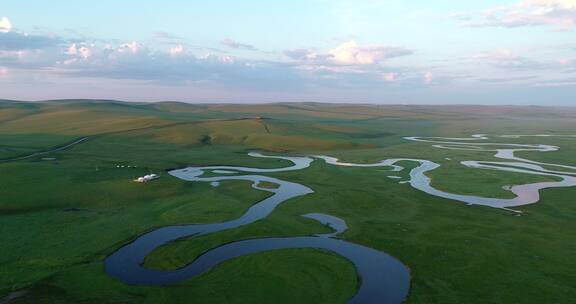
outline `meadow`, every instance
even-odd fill
[[[249,105],[161,103],[134,103],[75,100],[34,103],[0,101],[0,299],[14,298],[4,303],[343,303],[355,293],[358,283],[354,268],[348,261],[329,252],[309,249],[272,251],[230,260],[202,276],[173,285],[151,287],[125,285],[104,273],[103,259],[124,244],[147,231],[167,225],[219,222],[234,219],[269,193],[253,190],[247,182],[226,181],[216,188],[206,183],[185,182],[167,175],[166,170],[192,165],[238,165],[272,169],[288,165],[286,161],[248,157],[247,151],[259,151],[274,155],[303,155],[324,154],[356,162],[372,162],[388,158],[421,158],[441,163],[442,167],[429,173],[435,187],[455,193],[508,198],[503,186],[551,180],[547,177],[466,168],[458,163],[464,160],[495,160],[491,152],[434,149],[431,144],[406,141],[404,136],[469,136],[476,133],[576,135],[576,109],[532,107],[334,105],[313,103]],[[386,177],[392,173],[384,168],[351,168],[331,166],[317,160],[306,170],[268,174],[281,179],[312,187],[315,193],[283,203],[271,216],[250,225],[197,238],[181,240],[161,247],[146,259],[148,268],[173,269],[185,266],[206,250],[232,241],[261,237],[310,235],[331,230],[301,214],[324,213],[345,219],[349,227],[341,238],[387,252],[411,268],[412,284],[407,303],[571,303],[576,297],[576,209],[574,188],[544,190],[540,203],[519,208],[523,216],[497,209],[473,206],[431,196]],[[495,141],[558,145],[558,152],[518,154],[528,159],[575,165],[576,138],[563,137],[496,139]],[[64,150],[16,161],[21,156],[51,150],[84,137],[89,140]],[[161,174],[160,179],[146,184],[133,183],[135,177],[150,173]],[[407,179],[409,171],[393,173]]]

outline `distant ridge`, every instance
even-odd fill
[[[114,99],[95,99],[81,98],[79,99],[58,99],[36,100],[24,100],[0,99],[0,103],[9,104],[19,103],[24,104],[107,104],[130,105],[171,105],[194,106],[219,106],[228,105],[252,107],[270,105],[296,107],[324,107],[328,106],[333,107],[366,107],[389,108],[420,108],[424,109],[445,108],[456,108],[471,109],[478,108],[483,109],[496,108],[523,109],[521,108],[542,109],[567,109],[571,110],[576,109],[576,105],[553,105],[549,106],[543,105],[526,105],[504,104],[497,105],[483,104],[411,104],[391,103],[387,104],[369,103],[341,103],[312,101],[298,102],[269,102],[261,103],[207,102],[191,102],[172,100],[146,101],[126,101]]]

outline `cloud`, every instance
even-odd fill
[[[515,4],[506,6],[497,7],[486,11],[478,18],[473,18],[465,19],[464,25],[475,27],[504,27],[509,28],[522,27],[545,26],[551,27],[555,31],[572,31],[576,25],[576,0],[524,0]],[[457,18],[463,20],[461,14]]]
[[[298,62],[298,64],[311,65],[334,65],[330,54],[324,53],[320,53],[313,49],[294,49],[292,50],[288,50],[284,51],[284,55],[291,59],[292,59]]]
[[[284,55],[292,59],[297,60],[310,60],[309,55],[313,54],[315,53],[311,50],[307,49],[295,49],[291,50],[288,50],[284,51]]]
[[[0,50],[30,50],[47,48],[56,46],[63,41],[56,37],[45,36],[39,35],[30,35],[25,33],[9,32],[0,32]]]
[[[525,81],[537,79],[537,76],[530,76],[509,77],[504,76],[504,77],[484,78],[480,78],[476,79],[477,81],[485,83],[498,83],[519,82],[525,82]]]
[[[180,44],[164,50],[154,49],[136,42],[102,45],[74,43],[67,47],[62,58],[54,63],[51,67],[50,72],[69,77],[84,77],[114,79],[146,81],[168,85],[212,86],[222,87],[251,88],[261,90],[269,90],[274,89],[285,90],[299,86],[303,84],[297,73],[288,66],[280,63],[242,60],[232,56],[212,54],[196,55]]]
[[[26,70],[26,74],[33,78],[40,74],[44,77],[65,77],[70,79],[95,78],[119,80],[142,81],[164,85],[207,86],[225,88],[249,88],[260,91],[277,90],[287,90],[300,87],[305,84],[299,73],[292,65],[280,62],[270,62],[255,60],[244,60],[231,56],[208,52],[202,55],[195,54],[199,49],[179,44],[163,48],[161,44],[155,48],[135,41],[125,42],[95,40],[91,41],[75,41],[11,32],[0,34],[0,67],[6,70]]]
[[[56,46],[62,42],[59,38],[54,36],[38,35],[34,35],[13,31],[12,24],[8,18],[4,17],[0,20],[0,51],[37,50]]]
[[[0,33],[6,33],[11,31],[12,29],[12,24],[10,20],[6,17],[2,17],[0,20]]]
[[[404,48],[399,47],[381,46],[360,46],[353,40],[342,44],[329,52],[332,57],[332,59],[335,63],[347,65],[365,65],[378,64],[390,58],[414,54],[413,52]]]
[[[127,53],[136,54],[143,50],[143,46],[137,42],[136,41],[132,41],[132,42],[122,44],[115,50],[119,53]]]
[[[294,90],[301,92],[317,89],[367,89],[381,87],[422,86],[421,71],[387,67],[384,63],[393,58],[409,55],[414,52],[402,47],[379,45],[360,45],[352,40],[322,52],[311,49],[285,51],[286,56],[292,60],[272,60],[242,59],[219,51],[192,45],[185,42],[174,41],[146,44],[136,41],[125,41],[94,39],[87,37],[80,39],[71,39],[42,34],[28,34],[11,30],[0,34],[0,67],[4,68],[3,77],[12,78],[18,75],[38,79],[72,79],[79,81],[97,78],[103,80],[137,82],[152,85],[224,90],[231,89],[259,92],[287,92]],[[258,50],[253,46],[228,39],[221,42],[230,48],[252,50]],[[170,39],[170,35],[158,34],[157,39]]]
[[[326,53],[323,59],[315,59],[328,64],[311,63],[305,60],[294,62],[247,60],[228,55],[210,54],[199,56],[182,46],[176,46],[163,50],[155,49],[133,42],[113,46],[71,45],[66,53],[66,58],[60,61],[53,67],[53,71],[66,76],[147,81],[164,85],[179,85],[200,87],[238,88],[259,91],[275,91],[306,90],[310,88],[372,88],[382,86],[422,86],[420,72],[397,68],[392,68],[360,61],[357,65],[341,64],[337,62],[332,54]],[[294,58],[306,57],[308,51],[294,52]],[[370,61],[375,63],[380,61]]]
[[[237,41],[227,38],[223,40],[222,39],[221,44],[233,49],[241,49],[246,50],[255,51],[258,49],[254,46],[249,44],[241,43]]]
[[[297,49],[284,51],[284,55],[293,60],[291,69],[299,71],[301,76],[310,86],[337,89],[349,89],[387,87],[414,87],[421,86],[421,82],[416,81],[417,77],[417,72],[410,68],[389,67],[383,64],[389,58],[400,56],[400,54],[388,51],[395,47],[360,47],[356,45],[345,43],[329,51],[321,52],[311,49]],[[384,48],[387,53],[382,55]]]
[[[85,45],[80,44],[76,43],[74,43],[68,47],[65,52],[66,55],[75,56],[77,56],[85,60],[92,56],[92,49]]]
[[[165,86],[188,86],[202,88],[239,89],[286,92],[292,90],[305,91],[309,88],[370,88],[382,86],[422,85],[417,80],[421,72],[409,71],[405,69],[385,67],[384,63],[392,58],[409,55],[414,52],[402,47],[379,45],[360,45],[352,40],[322,52],[306,49],[286,51],[286,56],[294,61],[243,59],[231,56],[218,50],[195,46],[180,40],[180,38],[164,32],[154,33],[156,43],[144,44],[137,41],[124,41],[93,39],[87,36],[80,39],[70,39],[44,34],[31,34],[15,31],[9,21],[3,18],[0,36],[0,65],[3,77],[15,77],[12,75],[27,75],[31,77],[61,77],[69,79],[93,78],[140,82]],[[231,49],[257,51],[257,47],[226,38],[221,43]]]
[[[538,61],[522,56],[515,54],[513,51],[506,49],[489,52],[480,53],[469,57],[468,59],[477,63],[489,65],[497,68],[515,70],[541,70],[550,69],[560,65],[552,63]]]
[[[183,45],[180,44],[170,48],[168,52],[171,56],[179,56],[185,54],[186,50]]]
[[[410,55],[414,53],[413,51],[402,47],[377,45],[367,46],[359,46],[356,41],[352,40],[339,45],[325,53],[321,53],[308,49],[302,49],[290,50],[283,52],[286,56],[292,59],[320,65],[348,65],[352,66],[373,65],[378,65],[389,59],[402,56]]]

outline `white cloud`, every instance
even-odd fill
[[[162,85],[179,86],[188,86],[232,89],[237,88],[259,91],[273,91],[304,90],[310,88],[371,88],[413,86],[421,86],[422,71],[406,68],[390,67],[383,64],[391,58],[413,54],[411,50],[401,47],[381,45],[361,45],[352,40],[325,51],[303,50],[287,51],[286,55],[295,61],[244,59],[213,52],[203,55],[197,53],[202,49],[185,44],[172,43],[167,47],[161,44],[153,46],[135,41],[122,42],[112,41],[68,39],[55,36],[13,32],[0,33],[0,67],[5,67],[4,74],[19,75],[19,71],[26,70],[27,75],[40,75],[47,78],[54,77],[63,77],[68,79],[95,78],[123,81],[140,81]]]
[[[170,48],[169,51],[168,51],[171,56],[178,56],[184,54],[185,50],[184,46],[182,45],[177,45],[175,46]]]
[[[332,61],[338,64],[349,65],[367,65],[378,64],[390,58],[395,57],[412,54],[412,52],[403,48],[386,46],[360,46],[353,40],[342,44],[334,49],[330,50],[329,53]]]
[[[548,6],[548,7],[555,6],[559,6],[564,8],[575,9],[576,9],[576,0],[528,0],[527,3],[535,5]]]
[[[267,90],[276,89],[287,90],[303,84],[302,80],[291,67],[281,63],[240,60],[232,56],[212,54],[196,55],[183,46],[177,45],[168,49],[157,49],[135,42],[114,44],[74,44],[62,48],[59,54],[49,67],[38,66],[38,70],[47,73],[76,78],[87,77],[122,80],[146,81],[168,85],[178,85],[252,88],[260,90]]]
[[[479,19],[471,18],[463,24],[474,27],[505,27],[509,28],[520,27],[543,26],[548,26],[557,31],[570,31],[574,29],[576,25],[576,0],[524,0],[512,5],[498,7],[485,11]]]
[[[4,78],[4,77],[8,76],[9,72],[9,70],[7,68],[0,66],[0,78]]]
[[[74,42],[71,46],[66,49],[65,54],[73,56],[81,57],[80,58],[85,60],[92,56],[92,50],[88,46],[75,43]]]
[[[127,52],[129,53],[136,54],[142,50],[142,45],[135,41],[133,41],[129,43],[122,44],[118,50],[119,53],[123,53]]]
[[[391,58],[409,55],[413,54],[413,51],[402,47],[377,45],[361,46],[356,41],[352,40],[339,45],[335,48],[330,50],[326,53],[319,52],[305,49],[291,50],[286,51],[285,54],[290,58],[314,64],[323,65],[348,65],[352,66],[373,65],[378,65]]]
[[[324,54],[320,54],[313,50],[309,49],[295,49],[293,50],[288,50],[284,52],[285,55],[290,58],[295,60],[312,63],[314,62],[319,63],[328,63],[328,55]]]
[[[6,33],[11,31],[13,26],[12,25],[11,21],[6,17],[2,17],[0,20],[0,32]]]

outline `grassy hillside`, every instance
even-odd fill
[[[546,177],[463,168],[459,160],[495,160],[490,153],[475,151],[454,151],[431,148],[430,144],[409,142],[403,136],[466,136],[479,133],[576,134],[576,110],[563,108],[442,106],[389,106],[324,104],[194,105],[171,102],[150,104],[109,101],[68,100],[36,103],[0,101],[0,182],[0,299],[16,291],[20,295],[9,303],[190,303],[267,303],[343,303],[354,293],[358,283],[352,264],[332,253],[314,250],[278,250],[232,260],[197,278],[168,287],[138,287],[125,285],[104,274],[102,260],[121,245],[151,229],[167,225],[217,222],[237,218],[250,206],[267,196],[243,182],[224,182],[217,189],[203,183],[187,183],[166,175],[165,170],[186,165],[240,165],[267,168],[286,166],[283,160],[249,158],[245,153],[256,149],[271,153],[299,155],[319,153],[343,158],[348,161],[365,162],[397,157],[432,159],[443,167],[430,173],[434,186],[450,192],[507,198],[504,185],[551,180]],[[316,162],[305,170],[269,175],[309,186],[316,193],[285,202],[268,218],[240,228],[193,239],[185,239],[158,249],[145,261],[150,268],[169,269],[181,267],[206,250],[230,241],[259,237],[308,235],[330,230],[301,215],[317,211],[345,218],[350,229],[342,236],[346,240],[379,249],[398,258],[411,268],[413,278],[409,303],[570,303],[576,296],[576,258],[576,208],[573,188],[546,190],[541,203],[521,208],[523,216],[488,208],[470,206],[424,194],[387,177],[391,172],[381,168],[344,168]],[[530,159],[576,165],[576,138],[520,138],[505,142],[554,144],[562,148],[557,152],[520,154]],[[65,150],[19,161],[9,159],[49,150],[87,135],[91,139]],[[134,184],[131,179],[151,172],[161,174],[161,179],[149,184]],[[407,179],[407,170],[397,174]]]

